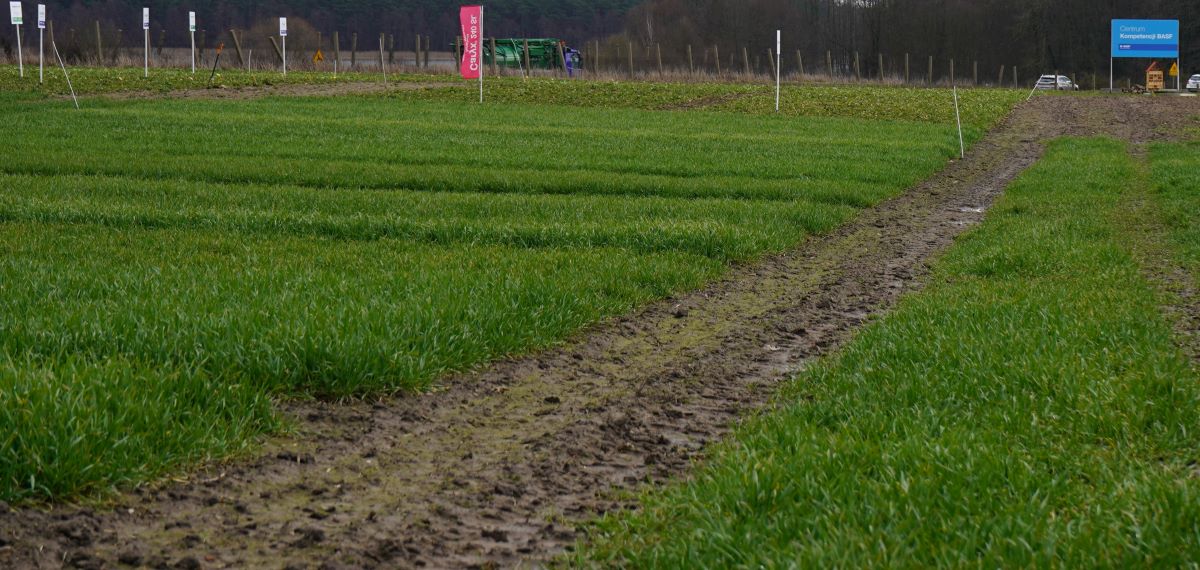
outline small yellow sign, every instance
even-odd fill
[[[322,62],[326,59],[325,58],[321,50],[318,49],[314,55],[313,54],[312,60],[314,64]]]
[[[1176,63],[1172,64],[1172,65],[1169,71],[1169,76],[1173,77],[1177,77],[1179,74],[1179,69],[1177,61]]]

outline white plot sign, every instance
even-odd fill
[[[143,30],[150,30],[150,9],[147,7],[143,9]]]
[[[287,17],[280,17],[279,31],[282,45],[281,56],[282,54],[282,72],[285,77],[287,73],[287,47],[286,43],[287,31]]]
[[[37,26],[39,30],[39,84],[44,83],[44,31],[46,27],[46,8],[44,4],[37,4]]]
[[[195,42],[196,20],[196,15],[194,11],[189,11],[188,17],[189,19],[189,31],[191,50],[191,64],[192,72],[194,75],[196,68],[196,53]]]
[[[14,26],[19,26],[23,24],[22,6],[20,1],[10,1],[10,13],[11,21]],[[19,77],[24,78],[21,40],[21,36],[19,27],[15,29],[16,33],[18,62],[19,70]]]

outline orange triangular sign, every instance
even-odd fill
[[[1179,75],[1179,69],[1177,61],[1176,63],[1173,63],[1169,71],[1169,76],[1176,77]]]
[[[313,56],[312,60],[314,64],[319,63],[324,61],[324,56],[321,50],[318,49]]]
[[[1146,70],[1148,72],[1154,71],[1159,69],[1157,60],[1156,62],[1155,60]]]

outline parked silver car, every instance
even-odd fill
[[[1188,91],[1195,92],[1200,91],[1200,74],[1197,74],[1190,77],[1186,84],[1186,88]]]
[[[1059,90],[1074,91],[1079,89],[1078,85],[1074,84],[1069,77],[1061,75],[1057,76],[1057,82],[1055,75],[1042,75],[1034,87],[1038,90],[1046,90],[1044,91]]]

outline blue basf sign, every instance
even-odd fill
[[[1178,20],[1112,20],[1112,33],[1111,56],[1115,58],[1178,58],[1180,47],[1180,25]]]

